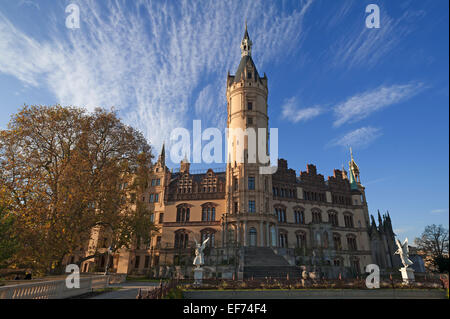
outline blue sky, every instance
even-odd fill
[[[105,1],[1,0],[0,5],[0,128],[5,128],[10,117],[23,104],[52,104],[73,105],[92,109],[96,106],[116,109],[123,120],[143,132],[157,152],[174,127],[191,128],[193,119],[202,119],[202,126],[224,128],[226,119],[225,83],[228,69],[233,75],[240,61],[240,43],[246,18],[253,45],[252,55],[260,74],[266,73],[269,80],[269,126],[279,128],[279,154],[298,172],[305,169],[307,163],[314,163],[325,177],[332,175],[334,168],[348,167],[349,156],[348,145],[353,147],[355,159],[361,169],[361,181],[365,185],[370,212],[389,210],[396,231],[400,238],[418,236],[427,224],[443,224],[448,228],[449,218],[449,113],[449,41],[449,9],[447,0],[363,1],[203,1]],[[70,30],[65,27],[65,7],[71,3],[79,4],[80,12],[80,29]],[[365,28],[365,8],[372,2],[381,8],[380,29]]]

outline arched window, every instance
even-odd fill
[[[216,213],[216,208],[214,204],[212,203],[207,203],[202,205],[202,221],[215,221]]]
[[[338,251],[342,250],[341,237],[341,235],[337,233],[334,233],[333,236],[334,249]]]
[[[174,248],[179,248],[179,249],[183,248],[187,248],[189,239],[189,236],[186,230],[182,229],[175,232]]]
[[[359,259],[356,257],[355,257],[351,259],[351,267],[354,273],[359,274],[361,273]]]
[[[288,235],[286,231],[282,230],[279,233],[279,243],[280,247],[284,248],[288,248]]]
[[[233,225],[229,225],[227,233],[228,237],[227,242],[232,243],[236,241],[236,237],[235,239],[236,234],[235,229]]]
[[[255,247],[257,244],[257,232],[255,228],[253,227],[251,227],[249,231],[249,237],[250,241],[249,244],[251,247]]]
[[[190,207],[186,204],[182,204],[177,206],[177,212],[176,221],[179,222],[188,222],[190,218]]]
[[[287,222],[286,221],[286,208],[283,206],[276,206],[275,209],[275,213],[278,219],[278,222],[283,223]]]
[[[294,207],[294,215],[295,223],[298,224],[305,224],[305,220],[304,209],[300,207],[296,207],[295,209]]]
[[[357,247],[356,236],[351,234],[349,235],[347,235],[347,242],[348,250],[352,251],[356,251],[357,249]]]
[[[201,240],[202,244],[208,237],[209,239],[209,240],[205,246],[214,247],[215,243],[215,230],[213,229],[209,229],[209,228],[201,231]]]
[[[296,234],[297,248],[305,249],[307,244],[306,239],[306,234],[303,232],[297,232]]]
[[[353,216],[350,212],[346,212],[345,214],[344,212],[344,219],[345,227],[350,228],[354,228],[353,217]]]
[[[316,209],[312,211],[312,222],[315,223],[322,223],[321,211]]]
[[[329,221],[332,225],[333,226],[339,226],[338,223],[338,219],[337,212],[333,211],[329,211],[328,213],[328,217]]]

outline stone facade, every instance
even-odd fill
[[[165,164],[165,152],[164,147],[150,174],[150,182],[146,192],[138,199],[146,202],[154,213],[154,221],[160,231],[153,237],[150,245],[119,252],[113,259],[113,272],[147,274],[151,268],[154,276],[161,276],[192,265],[195,237],[198,241],[210,237],[206,254],[206,266],[225,277],[242,270],[242,247],[268,247],[286,259],[290,265],[320,267],[331,277],[342,273],[355,274],[364,272],[365,266],[379,260],[384,267],[392,267],[392,262],[388,254],[393,253],[392,241],[371,226],[364,188],[361,183],[359,169],[351,155],[348,171],[335,169],[334,174],[326,179],[317,172],[316,166],[308,164],[306,170],[297,174],[284,159],[278,159],[278,170],[272,175],[259,173],[259,168],[265,164],[249,159],[249,147],[248,136],[242,142],[233,135],[228,141],[231,151],[226,168],[222,172],[210,170],[200,174],[191,172],[187,158],[181,162],[179,171],[175,173],[169,170]],[[268,128],[268,79],[266,75],[260,76],[251,56],[251,42],[246,29],[241,45],[242,56],[236,75],[227,75],[227,127],[233,129]],[[239,159],[241,153],[244,160]]]

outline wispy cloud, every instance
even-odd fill
[[[368,126],[366,127],[362,127],[355,130],[351,131],[340,137],[332,140],[331,142],[327,144],[327,147],[334,146],[340,146],[346,148],[350,147],[361,148],[365,148],[370,144],[376,139],[382,135],[381,129]]]
[[[358,66],[362,66],[371,68],[375,66],[397,47],[402,40],[413,31],[418,19],[424,15],[424,11],[405,10],[402,16],[395,18],[391,17],[384,8],[380,5],[380,29],[370,28],[365,27],[365,19],[367,15],[357,14],[353,15],[355,19],[352,26],[348,32],[337,38],[336,42],[331,47],[330,53],[334,66],[344,66],[347,68]],[[348,12],[348,7],[344,6],[340,17]],[[358,9],[362,10],[365,7],[355,4]]]
[[[417,229],[416,227],[406,226],[404,227],[402,227],[394,229],[394,233],[397,235],[408,233],[413,231]],[[411,239],[410,244],[413,244],[413,239],[415,238],[409,238]]]
[[[433,214],[448,213],[448,209],[434,209],[429,212]]]
[[[281,108],[282,108],[282,112],[281,116],[282,118],[295,123],[302,121],[306,121],[311,119],[319,115],[323,112],[322,108],[320,106],[316,106],[307,108],[301,108],[303,109],[298,108],[299,103],[296,97],[291,97],[293,98],[286,99],[284,103]]]
[[[333,108],[336,119],[334,123],[336,127],[348,122],[353,123],[363,119],[367,117],[374,112],[378,111],[389,106],[408,99],[417,94],[424,87],[422,83],[408,83],[389,86],[382,86],[376,89],[355,95],[340,103]]]
[[[225,105],[224,90],[216,90],[217,86],[224,85],[227,70],[235,71],[240,58],[239,44],[243,33],[244,18],[247,18],[250,35],[254,43],[253,57],[261,71],[266,65],[295,52],[303,35],[303,20],[313,1],[301,1],[293,8],[286,9],[265,1],[209,1],[201,2],[189,1],[152,3],[144,0],[132,1],[100,1],[86,0],[79,3],[81,11],[81,29],[68,30],[56,19],[49,19],[49,32],[44,39],[36,39],[23,32],[0,12],[0,72],[11,75],[30,86],[47,88],[60,104],[82,106],[92,110],[95,106],[108,107],[114,106],[127,123],[141,130],[149,140],[158,150],[164,140],[168,141],[171,128],[185,127],[194,112],[199,112],[210,121],[210,125],[220,126],[226,116],[226,107],[213,107]],[[58,7],[59,12],[64,12],[64,7]],[[210,86],[204,82],[215,84]]]
[[[383,182],[389,180],[390,180],[394,177],[390,176],[388,177],[383,177],[372,180],[370,180],[364,183],[365,185],[369,185],[378,183]]]
[[[32,6],[39,10],[40,10],[40,6],[39,5],[36,1],[26,0],[20,0],[18,4],[20,6]]]

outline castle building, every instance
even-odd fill
[[[164,146],[151,171],[147,191],[138,199],[148,203],[159,231],[152,239],[150,245],[137,245],[133,249],[121,250],[113,259],[113,270],[122,273],[151,274],[155,276],[168,276],[169,269],[184,277],[190,277],[195,240],[202,241],[209,237],[205,266],[216,276],[245,278],[250,276],[298,274],[298,270],[302,267],[329,277],[335,277],[339,275],[352,276],[363,273],[366,265],[379,261],[381,267],[393,268],[393,233],[389,215],[379,228],[370,220],[364,187],[361,182],[360,171],[351,153],[348,171],[335,169],[333,175],[327,178],[317,172],[316,166],[309,164],[298,176],[285,159],[279,159],[275,174],[260,174],[260,166],[268,165],[250,157],[248,135],[242,142],[233,135],[228,141],[231,150],[226,169],[219,171],[210,169],[203,173],[190,172],[190,164],[187,158],[181,161],[179,171],[173,172],[166,167]],[[231,129],[268,128],[268,79],[266,75],[261,76],[252,58],[252,43],[246,28],[241,44],[241,59],[235,75],[227,75],[226,91],[227,105],[227,127]],[[243,152],[243,160],[239,160],[239,146]]]

